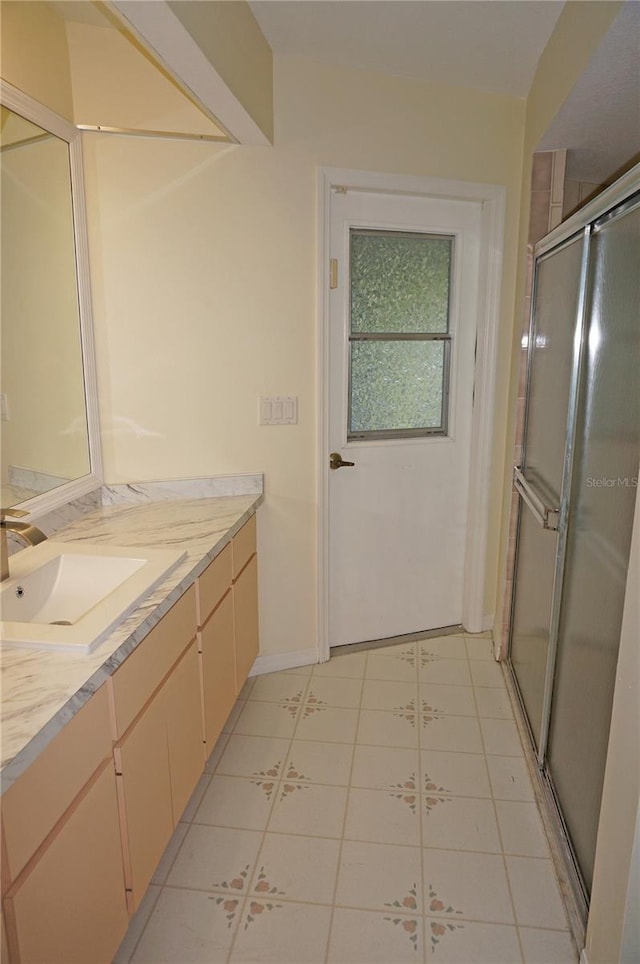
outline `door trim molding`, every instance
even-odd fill
[[[499,185],[435,178],[398,175],[328,167],[318,169],[317,191],[318,251],[317,278],[318,287],[317,398],[318,420],[317,481],[318,503],[318,649],[320,662],[330,657],[328,633],[329,619],[329,497],[327,461],[329,447],[328,387],[329,357],[330,212],[332,188],[337,187],[358,190],[477,202],[482,205],[478,305],[476,363],[472,432],[467,538],[466,542],[462,622],[469,632],[480,632],[487,628],[487,618],[484,614],[485,566],[489,529],[490,470],[493,435],[499,316],[502,274],[506,188]]]

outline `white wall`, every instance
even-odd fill
[[[92,273],[105,465],[107,482],[265,470],[267,499],[260,513],[262,648],[267,655],[316,647],[316,245],[316,171],[322,165],[490,182],[507,186],[506,257],[500,327],[500,349],[494,465],[498,468],[491,519],[497,524],[500,508],[499,474],[502,464],[512,324],[524,105],[520,100],[281,58],[275,68],[276,139],[274,148],[236,147],[91,134],[85,140]],[[292,427],[258,427],[256,398],[263,393],[299,395],[300,423]],[[491,606],[496,592],[497,542],[492,542],[487,562],[487,601]]]

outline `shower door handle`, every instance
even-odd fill
[[[560,509],[546,505],[543,499],[538,495],[530,484],[526,479],[519,466],[514,466],[513,475],[513,483],[515,489],[534,515],[537,520],[543,528],[553,531],[557,531],[559,523],[559,519]]]

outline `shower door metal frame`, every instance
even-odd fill
[[[520,466],[514,466],[514,487],[519,496],[518,519],[516,533],[516,561],[518,556],[521,517],[525,495],[519,482],[522,478],[521,469],[526,466],[526,449],[532,365],[534,347],[537,270],[540,262],[557,253],[566,245],[576,241],[579,235],[583,235],[583,245],[578,300],[574,332],[571,381],[567,418],[567,440],[565,448],[557,526],[558,532],[549,623],[549,634],[540,731],[537,741],[533,734],[511,658],[516,578],[513,582],[510,605],[511,616],[507,662],[514,687],[535,753],[544,797],[553,809],[551,820],[568,867],[577,909],[584,925],[588,909],[589,899],[546,762],[564,577],[576,430],[580,400],[582,376],[589,325],[588,285],[592,259],[592,238],[601,226],[623,216],[640,205],[640,164],[638,164],[576,213],[538,242],[534,248],[534,271],[528,332],[526,384],[526,400],[523,431],[523,454]],[[549,516],[538,507],[536,517],[547,529],[557,527],[545,524]]]
[[[528,330],[526,384],[526,399],[521,464],[513,466],[513,487],[520,497],[517,522],[515,560],[518,558],[522,509],[524,501],[544,528],[558,531],[551,601],[549,631],[540,733],[534,735],[517,678],[510,659],[514,620],[516,579],[514,578],[510,603],[510,622],[508,663],[540,770],[543,770],[548,737],[552,691],[566,550],[566,536],[572,475],[575,431],[583,348],[586,331],[586,294],[590,249],[591,226],[582,224],[563,232],[561,237],[556,237],[563,225],[541,240],[534,248],[534,269]],[[528,487],[522,471],[526,467],[527,433],[530,408],[530,389],[535,341],[535,317],[538,265],[575,242],[582,234],[582,246],[578,301],[574,326],[572,368],[567,417],[567,434],[558,507],[549,507]],[[548,519],[552,513],[558,518],[552,522]]]
[[[557,529],[558,535],[550,614],[549,635],[542,712],[541,729],[538,741],[538,766],[543,769],[548,742],[554,671],[558,642],[558,636],[566,554],[568,514],[573,472],[573,461],[581,378],[588,321],[586,309],[588,273],[590,261],[592,228],[590,224],[585,226],[583,233],[578,303],[574,331],[572,369],[567,419],[567,440],[565,448]],[[559,250],[560,246],[556,245],[551,250],[550,254]],[[574,239],[574,235],[565,243],[569,243]]]

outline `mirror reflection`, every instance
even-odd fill
[[[2,212],[1,219],[1,360],[0,386],[2,409],[0,456],[1,470],[1,506],[15,505],[90,473],[90,464],[77,285],[69,152],[68,143],[2,106],[0,152]]]

